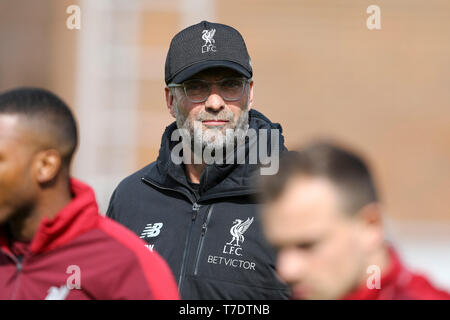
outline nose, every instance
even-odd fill
[[[306,268],[306,262],[304,257],[302,253],[296,252],[295,249],[283,249],[278,253],[277,264],[277,271],[279,275],[282,279],[288,283],[296,282],[303,278]]]
[[[212,86],[210,94],[205,102],[205,109],[208,111],[216,113],[221,111],[221,110],[225,108],[225,102],[224,100],[219,93],[216,86]]]

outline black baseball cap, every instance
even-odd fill
[[[251,78],[253,73],[250,58],[243,38],[237,30],[227,25],[204,21],[181,30],[172,40],[166,59],[165,68],[165,80],[166,84],[173,83],[181,83],[197,73],[209,68],[216,67],[224,67],[232,69],[240,73],[247,78]]]

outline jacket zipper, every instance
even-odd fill
[[[16,295],[19,285],[20,281],[20,277],[22,272],[23,266],[23,260],[22,262],[15,256],[12,253],[6,252],[4,250],[0,250],[9,257],[12,259],[15,264],[17,269],[17,277],[15,281],[14,287],[10,297],[10,300],[13,300]]]
[[[21,275],[23,267],[23,261],[22,263],[18,261],[16,263],[17,273],[17,277],[12,294],[11,295],[11,299],[9,300],[14,300],[15,296],[16,296],[20,281],[21,277]]]
[[[195,261],[195,266],[194,275],[197,275],[200,258],[203,247],[204,241],[206,234],[210,217],[212,213],[213,209],[213,204],[211,204],[202,227],[201,235],[199,243],[197,250]]]
[[[191,237],[196,218],[199,210],[200,208],[200,204],[199,206],[196,202],[193,204],[192,211],[193,209],[192,215],[191,222],[185,243],[185,250],[184,250],[182,262],[178,284],[178,288],[181,296],[182,293],[183,285],[183,283],[186,272],[186,262],[189,255]]]

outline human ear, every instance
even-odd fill
[[[248,87],[249,88],[248,99],[248,110],[250,111],[252,109],[253,105],[254,94],[253,87],[254,83],[253,80],[251,80]]]
[[[384,240],[383,229],[382,216],[382,212],[381,205],[377,203],[373,203],[366,205],[356,214],[356,218],[360,227],[360,239],[365,248],[369,251],[375,249],[382,244]]]
[[[61,155],[57,150],[53,149],[48,149],[50,150],[41,151],[37,153],[34,160],[35,176],[36,181],[40,184],[48,183],[54,180],[57,176],[61,169],[62,163],[62,159]]]
[[[173,93],[167,86],[165,89],[165,94],[166,102],[169,112],[172,116],[174,118],[176,118],[174,107],[175,98]]]

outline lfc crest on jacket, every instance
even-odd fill
[[[233,254],[240,256],[242,255],[242,249],[240,245],[245,239],[244,234],[253,222],[254,218],[250,218],[244,221],[240,219],[235,219],[229,233],[233,236],[230,242],[226,243],[223,249],[223,253]]]
[[[252,261],[245,260],[241,257],[245,254],[243,254],[243,249],[242,245],[245,240],[244,234],[250,227],[253,222],[254,217],[245,220],[239,219],[235,219],[233,222],[229,232],[231,236],[231,240],[225,243],[223,247],[222,252],[226,256],[221,256],[209,255],[206,261],[210,264],[224,265],[225,266],[235,268],[242,268],[242,269],[255,271],[256,263]]]

